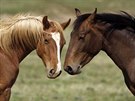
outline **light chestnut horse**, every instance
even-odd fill
[[[47,16],[43,17],[25,16],[17,16],[5,21],[0,20],[0,56],[0,101],[9,101],[11,93],[11,88],[14,83],[15,83],[17,76],[19,72],[19,65],[22,60],[32,51],[36,49],[37,53],[42,60],[45,65],[46,65],[47,71],[47,76],[50,78],[55,78],[59,76],[61,72],[61,68],[60,55],[62,48],[65,44],[65,40],[63,34],[63,30],[69,25],[70,21],[70,18],[67,22],[60,24],[56,21],[48,20]]]

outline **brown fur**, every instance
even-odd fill
[[[48,22],[53,24],[56,27],[51,26],[47,29],[42,30],[45,25],[42,21],[43,17],[37,17],[31,16],[27,15],[29,16],[17,16],[7,21],[1,21],[0,24],[1,24],[0,27],[0,101],[9,101],[11,92],[11,88],[14,83],[15,83],[17,76],[19,72],[19,63],[32,51],[36,49],[37,49],[38,56],[39,55],[46,66],[48,71],[49,78],[55,78],[59,76],[61,72],[61,70],[59,73],[55,73],[55,71],[57,67],[57,55],[56,51],[57,51],[55,42],[54,41],[50,35],[50,38],[51,42],[49,42],[49,46],[45,44],[45,40],[47,39],[49,34],[50,34],[54,31],[56,31],[60,32],[61,40],[61,45],[60,43],[61,50],[63,46],[65,41],[63,34],[63,26],[57,22],[55,21],[48,20]],[[48,53],[52,53],[53,54],[48,54]],[[49,30],[52,29],[54,30]]]
[[[126,85],[132,93],[134,96],[135,94],[135,26],[135,20],[133,17],[125,15],[124,16],[120,15],[112,14],[96,14],[96,9],[94,13],[90,14],[78,15],[79,10],[76,9],[76,13],[77,17],[74,28],[71,34],[71,38],[66,56],[65,61],[64,67],[67,72],[72,75],[80,73],[80,69],[92,60],[92,58],[98,54],[100,50],[101,50],[105,51],[108,55],[121,70],[124,76]]]

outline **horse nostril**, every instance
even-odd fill
[[[71,66],[67,66],[66,70],[69,74],[73,74],[73,70]]]
[[[56,72],[55,71],[54,69],[51,69],[49,73],[52,75]]]

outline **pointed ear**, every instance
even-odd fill
[[[76,8],[75,9],[76,17],[80,16],[81,14],[80,10]]]
[[[90,23],[94,22],[97,11],[97,8],[95,8],[95,10],[87,19]]]
[[[61,24],[61,25],[63,29],[64,31],[70,23],[71,21],[71,19],[68,20],[68,21]]]
[[[49,28],[50,26],[50,24],[48,20],[48,16],[44,16],[42,21],[43,25],[43,29],[45,30]]]

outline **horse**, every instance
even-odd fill
[[[24,58],[35,49],[38,55],[42,60],[47,70],[47,74],[48,78],[53,79],[57,77],[61,74],[61,64],[60,57],[61,51],[65,43],[65,39],[63,34],[63,30],[69,25],[71,19],[61,24],[55,21],[51,20],[48,19],[48,16],[41,17],[41,16],[22,15],[18,15],[8,20],[1,20],[0,23],[0,72],[0,101],[9,101],[11,93],[11,89],[16,80],[17,77],[19,72],[19,65]]]
[[[100,51],[104,51],[114,62],[120,69],[121,70],[124,77],[124,80],[128,88],[132,93],[135,97],[135,18],[129,14],[122,10],[120,14],[110,13],[97,13],[97,8],[93,13],[89,13],[81,14],[80,10],[76,8],[75,10],[77,18],[75,20],[73,29],[71,33],[71,36],[68,48],[65,59],[64,66],[65,71],[72,75],[78,74],[81,72],[81,68],[82,68],[94,58]]]

